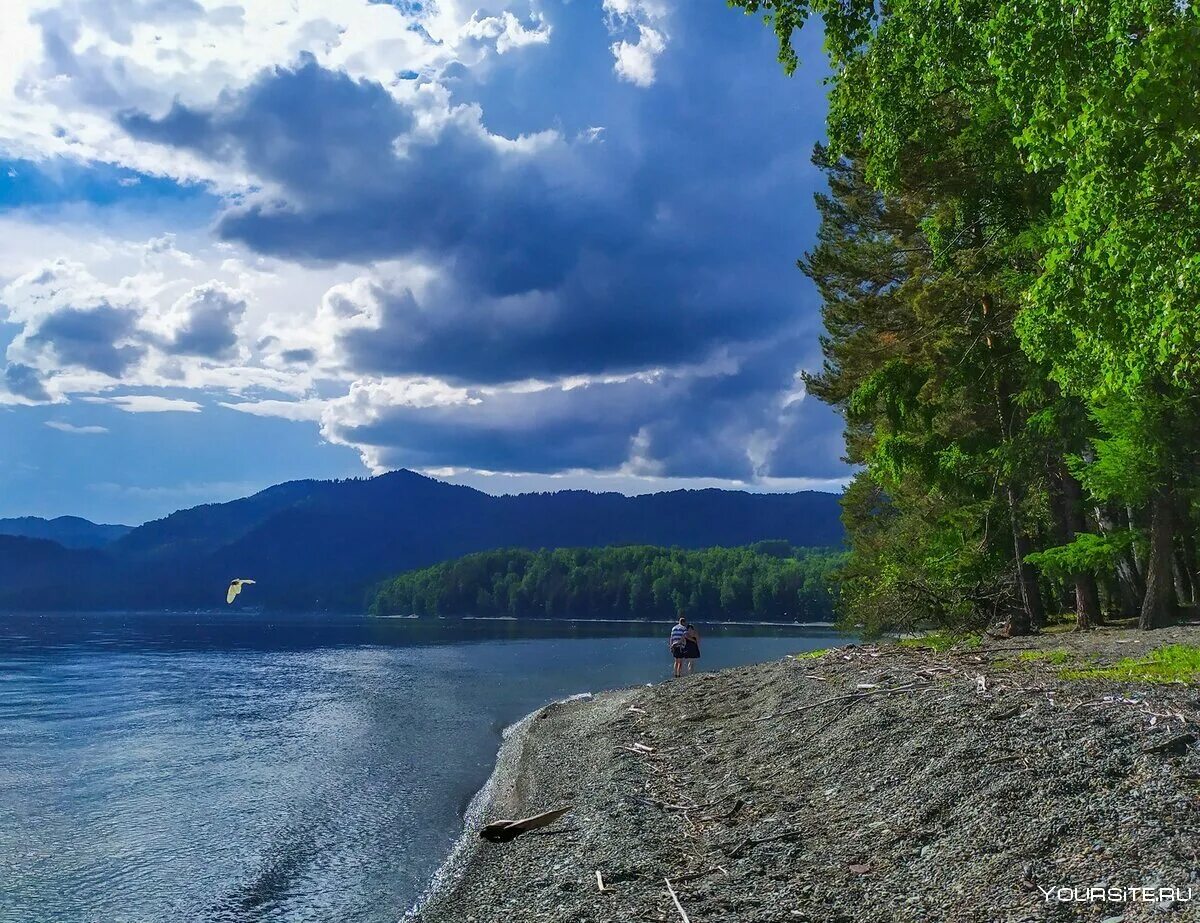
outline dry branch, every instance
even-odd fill
[[[672,886],[670,879],[664,879],[668,891],[680,916],[683,923],[690,923],[690,919],[681,904],[677,895]]]

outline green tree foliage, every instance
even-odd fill
[[[714,548],[697,551],[649,546],[628,546],[547,550],[504,549],[475,554],[397,576],[379,588],[371,609],[375,614],[392,615],[581,618],[673,618],[681,609],[698,618],[740,620],[831,621],[835,590],[831,573],[845,561],[846,553],[827,549],[793,548],[785,542],[762,542],[747,548]]]
[[[888,0],[730,0],[775,29],[785,70],[796,69],[791,35],[813,15],[822,17],[831,69],[828,145],[814,156],[829,178],[830,192],[817,198],[822,220],[818,244],[801,264],[823,294],[826,363],[808,387],[846,415],[848,455],[865,467],[843,504],[854,557],[845,570],[844,617],[869,631],[919,621],[987,622],[1005,612],[1012,633],[1037,628],[1046,609],[1074,610],[1083,628],[1102,614],[1138,611],[1143,628],[1163,623],[1177,604],[1193,602],[1197,594],[1196,497],[1200,474],[1200,66],[1200,6],[1190,0]]]

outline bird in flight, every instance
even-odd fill
[[[253,584],[257,581],[252,579],[240,578],[235,578],[230,583],[227,592],[227,603],[231,604],[241,591],[244,585]]]

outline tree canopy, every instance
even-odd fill
[[[1196,502],[1200,476],[1200,49],[1200,7],[1188,0],[888,0],[730,0],[774,28],[784,69],[796,69],[792,36],[813,14],[822,18],[831,68],[827,145],[813,158],[829,177],[829,192],[818,197],[822,223],[817,245],[800,264],[822,292],[825,367],[808,378],[811,391],[844,412],[849,457],[864,466],[843,502],[853,554],[844,576],[844,618],[870,631],[920,620],[963,622],[1004,618],[1011,633],[1036,629],[1050,613],[1073,611],[1084,628],[1106,615],[1138,615],[1143,628],[1161,624],[1196,597]]]
[[[844,551],[796,548],[784,541],[765,541],[748,547],[695,550],[649,546],[627,546],[546,550],[504,549],[479,553],[399,575],[380,587],[371,610],[381,615],[671,619],[682,610],[695,618],[731,620],[832,621],[835,592],[829,575],[845,560]]]

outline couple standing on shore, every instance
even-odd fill
[[[694,626],[689,624],[684,614],[681,611],[677,624],[672,627],[670,635],[669,646],[674,658],[674,677],[681,677],[684,672],[684,664],[686,660],[686,673],[691,674],[694,660],[700,658],[699,635]]]

